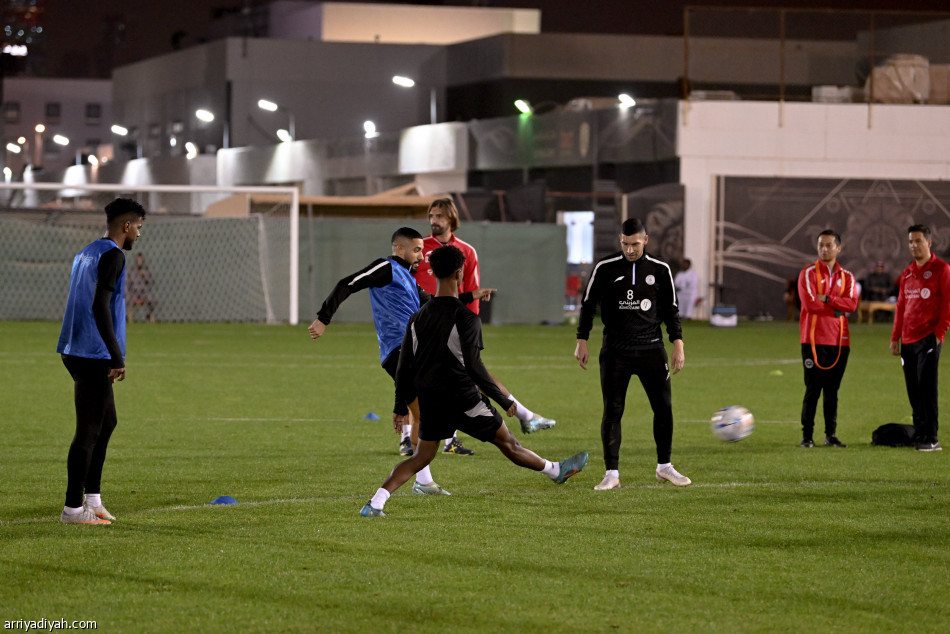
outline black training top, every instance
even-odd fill
[[[126,262],[124,254],[121,250],[114,248],[102,254],[98,266],[98,276],[92,306],[92,311],[98,331],[111,356],[110,366],[112,369],[126,367],[120,346],[115,333],[111,310],[111,300],[120,276]]]
[[[578,339],[588,340],[599,303],[604,328],[603,348],[617,351],[627,351],[663,347],[661,324],[665,324],[670,341],[682,339],[682,332],[675,289],[670,268],[665,262],[645,253],[635,262],[628,262],[621,251],[597,261],[583,295],[577,334]]]
[[[434,297],[411,317],[402,345],[396,376],[396,397],[409,403],[421,393],[437,394],[440,400],[446,399],[466,411],[481,400],[480,390],[506,410],[513,401],[501,392],[482,362],[480,352],[483,347],[480,318],[455,297]]]

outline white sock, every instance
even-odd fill
[[[543,469],[542,468],[542,473],[550,478],[556,478],[559,474],[559,462],[555,462],[553,463],[545,459],[545,465]]]
[[[429,466],[428,464],[416,473],[416,480],[419,484],[424,485],[428,485],[433,483],[434,481],[431,475]]]
[[[617,479],[619,479],[619,470],[606,470],[605,477],[611,477]]]
[[[668,463],[660,464],[658,463],[657,467],[657,471],[663,470],[664,469],[668,467],[672,467],[672,463]]]
[[[391,494],[387,490],[383,488],[379,488],[376,493],[370,501],[370,506],[378,510],[382,510],[385,504],[389,499]]]
[[[101,499],[100,494],[85,494],[85,503],[89,506],[94,508],[100,506],[101,506]]]
[[[72,507],[64,506],[63,512],[68,515],[74,515],[79,514],[83,512],[83,507],[74,508]]]
[[[411,433],[411,425],[402,425],[401,434],[401,440],[404,440],[410,437]]]
[[[445,443],[445,447],[447,447],[451,445],[453,441],[457,441],[457,429],[450,438],[446,439]]]
[[[530,421],[536,417],[535,413],[523,406],[523,404],[513,395],[510,396],[515,402],[517,407],[516,416],[519,421],[526,422]]]

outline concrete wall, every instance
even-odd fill
[[[505,34],[449,47],[449,78],[452,85],[459,85],[503,77],[545,79],[656,82],[674,82],[684,75],[684,41],[682,37],[566,34]],[[750,84],[779,82],[782,50],[780,40],[693,37],[688,42],[690,53],[689,77],[693,81]],[[857,54],[854,42],[793,40],[785,43],[785,81],[792,84],[846,84],[853,81]]]
[[[693,259],[703,284],[711,280],[715,179],[719,175],[836,178],[950,180],[950,107],[844,104],[748,102],[682,102],[680,106],[679,128],[677,133],[681,180],[686,189],[684,255]],[[707,310],[713,295],[709,292],[705,305]]]
[[[277,128],[289,128],[289,112],[294,114],[297,140],[342,138],[361,134],[363,122],[372,119],[380,132],[393,132],[430,122],[431,95],[434,90],[438,121],[446,119],[446,87],[479,86],[481,82],[526,80],[551,99],[563,102],[575,97],[602,96],[604,91],[636,82],[673,87],[684,74],[684,47],[682,38],[509,33],[453,45],[375,44],[231,37],[116,69],[113,94],[116,122],[134,130],[130,140],[143,157],[180,155],[185,141],[191,140],[204,152],[228,146],[273,145]],[[690,38],[690,81],[712,83],[779,84],[781,48],[777,40]],[[847,83],[853,79],[857,54],[853,42],[789,42],[785,45],[785,82],[800,86]],[[477,99],[473,116],[480,119],[512,113],[509,99],[499,105],[483,91],[467,99],[467,108]],[[213,123],[201,123],[193,115],[198,108],[210,109],[217,116]],[[278,103],[283,109],[273,113],[260,110],[256,104],[262,97]],[[391,84],[393,75],[413,77],[417,85],[407,89]],[[168,142],[174,128],[180,128],[178,144],[173,147]]]
[[[322,4],[322,40],[342,42],[373,42],[415,44],[448,44],[461,41],[487,37],[501,32],[540,33],[541,11],[536,9],[491,8],[481,7],[445,7],[327,2]]]
[[[919,23],[896,27],[882,28],[881,22],[886,22],[888,16],[878,16],[876,20],[878,27],[874,34],[873,46],[876,54],[883,56],[895,54],[918,54],[927,57],[931,64],[950,64],[950,20]],[[870,50],[870,33],[866,31],[858,35],[858,42],[862,51]]]
[[[113,75],[113,99],[116,122],[130,130],[127,142],[138,148],[137,156],[148,158],[184,154],[184,142],[171,149],[168,141],[172,125],[181,124],[183,141],[192,141],[203,151],[212,153],[221,146],[225,130],[227,106],[226,77],[227,41],[222,40],[208,44],[190,48],[115,69]],[[211,123],[200,122],[195,117],[195,112],[199,107],[215,113],[216,120]]]
[[[438,108],[445,108],[439,88],[444,82],[444,48],[436,46],[375,45],[279,40],[228,38],[116,69],[114,99],[117,122],[136,130],[143,157],[178,155],[185,140],[193,141],[204,151],[214,151],[223,146],[225,133],[230,147],[275,144],[277,128],[289,128],[288,110],[294,114],[297,140],[330,139],[362,134],[364,120],[373,120],[380,132],[392,132],[430,121],[430,88],[436,87]],[[420,83],[408,90],[392,84],[392,76],[399,74],[414,77]],[[170,129],[177,122],[182,126],[182,142],[174,149],[168,144]],[[194,116],[198,108],[210,109],[216,117],[213,123],[200,123]],[[284,110],[268,113],[256,105],[262,97],[278,103]]]
[[[216,170],[216,183],[223,186],[242,185],[262,185],[299,184],[303,196],[323,195],[326,163],[326,147],[324,143],[313,141],[299,141],[291,143],[284,143],[262,147],[245,147],[222,150],[217,154]]]
[[[25,182],[60,183],[75,187],[87,184],[116,184],[115,191],[90,194],[79,189],[68,189],[48,191],[26,190],[23,202],[24,207],[36,207],[64,198],[79,196],[90,197],[94,208],[99,209],[116,196],[128,193],[131,188],[152,185],[193,185],[216,186],[216,157],[209,155],[202,155],[191,160],[181,157],[116,161],[98,165],[76,165],[58,170],[47,170],[25,173]],[[151,212],[201,215],[208,205],[227,196],[227,194],[207,193],[150,192],[136,194],[137,199]]]

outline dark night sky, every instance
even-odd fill
[[[172,51],[176,34],[181,46],[189,46],[207,39],[209,25],[216,10],[239,8],[245,0],[93,0],[47,0],[45,21],[47,34],[45,72],[49,76],[92,76],[109,77],[112,67]],[[542,10],[542,32],[682,35],[684,6],[790,7],[795,8],[818,7],[846,9],[921,11],[950,10],[950,3],[933,0],[823,0],[819,2],[716,0],[546,0],[445,1],[433,0],[429,2],[393,2],[405,4],[536,8]],[[705,26],[715,29],[705,16],[697,15],[691,22],[691,31],[697,33]],[[807,19],[798,24],[799,30],[809,30],[812,23],[816,28],[827,21]],[[253,5],[264,4],[266,0],[247,0]]]

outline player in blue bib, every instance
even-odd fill
[[[105,207],[108,226],[106,235],[88,245],[74,257],[66,306],[57,349],[74,382],[76,429],[67,460],[67,492],[61,522],[76,524],[108,524],[114,519],[101,502],[101,477],[108,444],[117,423],[112,384],[125,378],[126,309],[125,302],[125,251],[131,250],[139,236],[146,212],[138,202],[130,199],[118,198]]]

